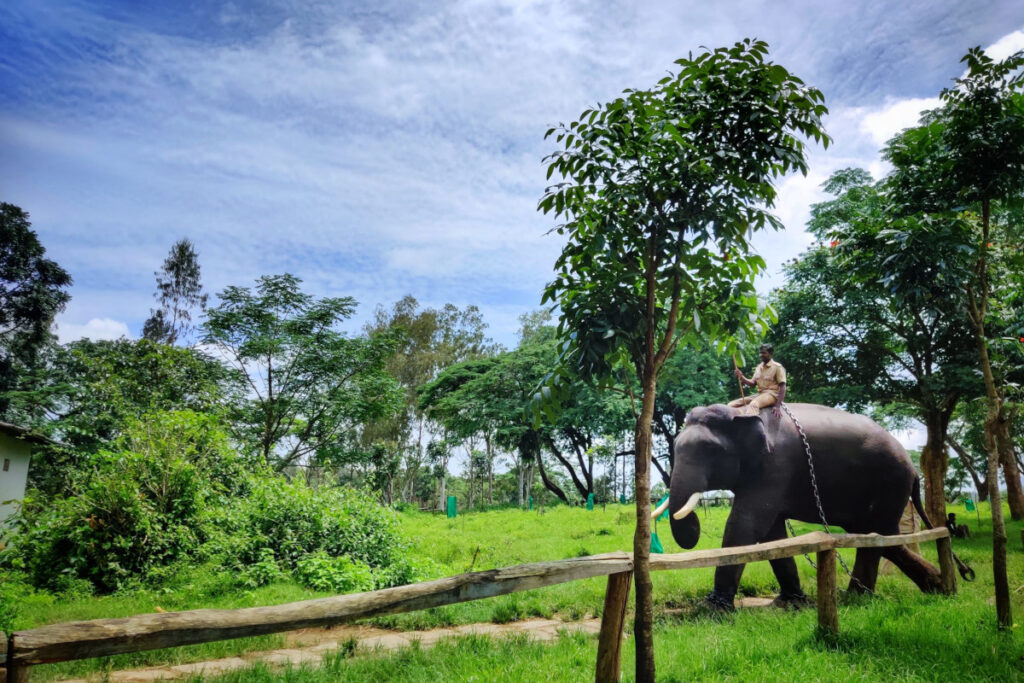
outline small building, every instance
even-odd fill
[[[15,501],[20,501],[24,495],[30,465],[32,446],[38,444],[49,443],[48,439],[37,434],[26,428],[0,421],[0,525],[16,510]]]

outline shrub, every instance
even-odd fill
[[[240,575],[241,583],[251,589],[270,584],[282,578],[284,574],[274,555],[273,551],[269,548],[263,548],[257,561],[242,568]]]
[[[288,481],[281,477],[260,477],[253,480],[250,495],[224,511],[216,526],[221,530],[219,552],[225,557],[234,558],[243,570],[266,559],[271,552],[280,567],[295,571],[301,559],[322,551],[326,556],[334,558],[344,557],[369,567],[373,572],[376,587],[386,587],[408,583],[416,578],[416,569],[405,557],[407,545],[400,535],[396,515],[378,504],[370,493],[344,488],[311,488],[299,479]]]
[[[375,580],[372,571],[365,563],[345,557],[332,557],[321,549],[298,560],[293,574],[298,582],[315,590],[342,593],[359,592],[373,590],[375,586]]]
[[[33,586],[77,594],[89,591],[83,580],[102,593],[164,583],[185,565],[207,564],[219,575],[223,590],[236,585],[255,587],[272,582],[291,570],[307,585],[327,586],[324,591],[359,590],[404,584],[416,579],[419,570],[405,558],[407,546],[399,534],[397,516],[376,502],[371,494],[342,488],[311,488],[299,479],[291,481],[262,467],[248,465],[236,455],[215,419],[189,412],[157,413],[128,425],[112,449],[90,457],[88,475],[78,479],[75,494],[42,500],[28,495],[15,519],[16,531],[0,557],[0,565],[24,571]]]
[[[73,495],[42,500],[27,496],[15,521],[16,529],[2,558],[5,564],[25,571],[33,585],[59,591],[74,585],[78,593],[83,589],[74,581],[84,579],[104,593],[136,583],[155,569],[169,565],[185,557],[197,557],[209,535],[208,511],[214,501],[221,503],[245,485],[244,467],[228,446],[226,436],[210,418],[187,412],[154,414],[129,424],[113,450],[96,453],[89,461],[89,476],[83,477]]]

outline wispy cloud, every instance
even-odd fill
[[[1008,3],[977,4],[969,12],[953,1],[884,7],[864,1],[811,9],[766,2],[707,5],[463,0],[435,3],[203,3],[193,13],[70,1],[46,5],[15,0],[0,9],[0,38],[13,48],[0,55],[0,181],[5,197],[29,210],[49,252],[75,275],[76,284],[63,327],[111,316],[138,332],[152,302],[153,274],[173,241],[186,235],[196,242],[208,288],[251,283],[261,274],[290,270],[318,294],[352,295],[362,303],[361,316],[410,292],[426,304],[480,304],[498,340],[513,343],[516,314],[535,307],[560,245],[534,207],[544,188],[545,128],[629,87],[647,87],[686,52],[755,34],[770,41],[776,59],[824,90],[834,111],[828,122],[837,145],[812,157],[813,175],[781,181],[778,211],[791,230],[758,240],[773,269],[808,242],[800,229],[827,173],[847,165],[871,165],[892,126],[910,125],[915,102],[932,96],[957,72],[959,55],[971,44],[990,44],[1024,21],[1024,14]]]

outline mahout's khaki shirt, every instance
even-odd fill
[[[786,382],[786,372],[784,367],[779,363],[771,359],[766,366],[764,363],[759,363],[753,375],[753,380],[757,386],[759,392],[768,392],[777,398],[780,385]]]

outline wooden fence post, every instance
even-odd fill
[[[629,594],[632,582],[633,571],[609,574],[600,630],[595,678],[597,683],[619,683],[621,670],[621,647]]]
[[[820,631],[831,635],[838,635],[838,597],[836,573],[836,549],[828,549],[817,552],[817,590],[818,624]]]
[[[953,595],[957,593],[956,578],[956,571],[951,546],[951,538],[947,536],[936,540],[941,576],[942,592],[947,595]]]

